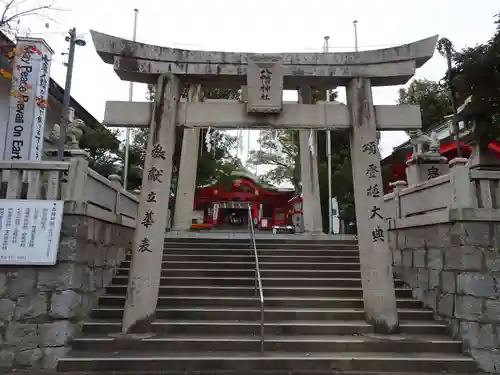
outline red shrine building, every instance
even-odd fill
[[[392,191],[389,184],[396,181],[407,181],[406,172],[407,165],[406,161],[411,158],[413,151],[410,141],[408,141],[393,149],[392,154],[382,160],[382,169],[388,170],[388,174],[384,179],[384,193],[388,193]],[[440,142],[440,153],[450,161],[458,155],[458,150],[460,147],[461,157],[470,158],[472,151],[472,147],[464,141],[456,142],[453,135],[453,130],[452,115],[446,117],[441,123],[427,131],[428,136],[431,132],[435,132]],[[473,134],[473,117],[468,115],[466,111],[469,99],[457,110],[459,114],[463,114],[459,118],[459,135],[460,139],[470,139]],[[500,141],[495,140],[488,143],[488,148],[491,153],[500,159]]]
[[[271,229],[276,226],[282,227],[291,225],[300,226],[302,215],[302,198],[296,195],[294,189],[277,188],[261,182],[258,178],[246,172],[234,171],[226,181],[218,181],[210,185],[198,187],[195,194],[194,207],[193,229],[236,229],[240,227],[246,231],[249,219],[248,208],[250,206],[252,220],[256,228],[264,230]]]

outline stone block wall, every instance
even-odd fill
[[[124,260],[125,254],[133,235],[133,229],[89,217],[74,215],[64,215],[57,265],[53,266],[0,266],[0,368],[55,368],[58,359],[68,351],[69,340],[80,333],[81,323],[95,305],[99,297],[110,282],[118,265]]]
[[[393,230],[390,231],[390,244],[393,256],[395,274],[413,288],[413,295],[435,311],[438,318],[446,320],[454,337],[464,342],[464,351],[470,353],[484,371],[500,374],[500,223],[484,222],[456,222]]]

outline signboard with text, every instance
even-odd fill
[[[222,201],[218,203],[219,208],[232,209],[248,209],[249,204],[248,202],[228,201]]]
[[[0,199],[0,265],[56,265],[63,214],[63,201],[37,200],[16,200]]]
[[[9,102],[9,114],[4,153],[4,160],[38,160],[42,159],[43,143],[43,137],[46,118],[50,76],[50,69],[53,52],[43,39],[33,38],[18,38],[12,65],[12,81]]]

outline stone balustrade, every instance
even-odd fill
[[[404,189],[404,182],[395,183],[394,192],[385,196],[385,214],[390,224],[389,236],[395,274],[413,288],[413,295],[435,311],[436,317],[447,322],[453,335],[464,342],[464,349],[476,359],[485,372],[500,373],[500,171],[469,170],[464,159],[450,161],[450,173]]]
[[[118,176],[111,176],[108,180],[89,168],[85,155],[81,154],[64,162],[45,161],[41,162],[0,162],[0,198],[15,199],[41,199],[46,200],[61,199],[65,201],[64,213],[57,262],[55,266],[0,266],[0,337],[2,345],[0,351],[0,368],[55,368],[58,359],[67,352],[69,340],[80,332],[82,319],[86,318],[111,279],[117,267],[124,258],[133,236],[139,197],[125,191],[121,186]]]

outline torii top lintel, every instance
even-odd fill
[[[324,53],[288,53],[264,54],[187,50],[164,47],[137,42],[105,34],[91,30],[92,38],[97,52],[104,62],[112,64],[119,77],[124,80],[146,83],[155,83],[159,74],[170,72],[179,75],[184,82],[193,83],[216,84],[222,86],[236,86],[246,84],[246,76],[249,60],[256,59],[267,61],[275,61],[280,60],[284,70],[283,77],[283,89],[295,89],[302,85],[321,87],[344,85],[353,77],[370,77],[373,86],[384,86],[405,84],[415,73],[415,69],[420,67],[432,57],[437,43],[437,35],[411,43],[391,48],[356,52]]]

